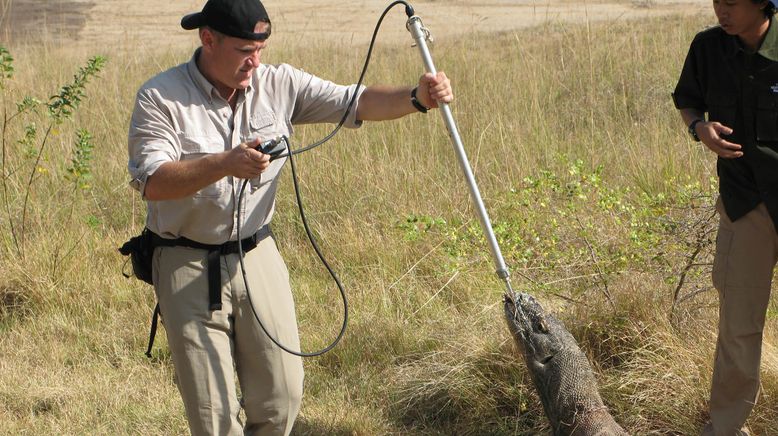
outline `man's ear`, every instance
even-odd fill
[[[208,49],[212,49],[215,43],[216,39],[214,33],[210,29],[206,27],[199,28],[199,34],[202,46]]]

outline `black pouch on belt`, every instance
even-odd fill
[[[119,252],[124,256],[128,256],[132,266],[132,275],[149,284],[153,285],[152,276],[152,259],[154,249],[152,239],[152,233],[145,227],[140,235],[133,237],[119,248]],[[131,275],[124,271],[121,272],[128,279]]]
[[[220,260],[222,255],[237,253],[241,250],[247,252],[255,248],[260,241],[272,234],[269,226],[265,225],[251,236],[240,241],[229,241],[223,244],[210,245],[201,243],[182,237],[174,239],[161,238],[146,228],[140,235],[132,238],[119,248],[120,253],[126,256],[130,256],[134,275],[139,279],[153,286],[152,273],[152,260],[154,248],[158,246],[181,246],[198,249],[207,250],[209,301],[209,310],[222,310],[221,293],[221,275]],[[153,313],[146,356],[151,357],[151,351],[156,333],[158,319],[160,315],[160,307],[157,303]],[[128,278],[131,276],[123,271],[123,275]]]

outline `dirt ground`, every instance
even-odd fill
[[[0,41],[38,41],[44,38],[65,43],[89,46],[103,46],[107,44],[137,44],[147,49],[167,47],[193,43],[195,33],[182,30],[178,24],[185,13],[200,11],[205,0],[92,0],[0,0]],[[711,2],[706,0],[608,0],[575,2],[570,0],[414,0],[409,2],[436,38],[467,33],[501,31],[539,25],[550,21],[575,22],[634,19],[675,13],[690,14],[712,14]],[[303,40],[327,38],[339,43],[367,42],[381,13],[391,2],[387,0],[334,1],[330,0],[264,0],[274,27],[274,35]],[[410,37],[404,27],[405,17],[402,7],[398,6],[387,15],[380,37],[382,42],[394,41],[409,42]]]

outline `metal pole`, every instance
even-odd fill
[[[475,204],[477,214],[483,231],[486,237],[496,268],[496,273],[505,283],[508,292],[512,295],[513,291],[511,287],[509,277],[510,275],[493,231],[489,217],[483,202],[468,160],[449,105],[443,102],[438,102],[440,111],[446,125],[461,167],[466,179],[472,199]],[[426,42],[429,37],[429,31],[423,27],[420,17],[414,15],[407,20],[406,27],[412,35],[419,49],[428,73],[437,74],[435,67]]]

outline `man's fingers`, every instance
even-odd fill
[[[727,140],[720,139],[717,144],[719,147],[735,151],[740,150],[742,149],[742,145],[734,143],[726,141]]]
[[[740,151],[732,151],[724,149],[721,150],[721,151],[717,153],[720,157],[725,158],[731,159],[738,158],[743,156],[743,153]]]
[[[429,85],[431,87],[436,85],[440,82],[441,72],[440,72],[436,75],[429,72],[425,72],[422,76],[420,80],[422,82]],[[442,75],[443,78],[446,75]]]
[[[443,89],[449,86],[449,80],[444,72],[438,72],[437,75],[432,75],[434,74],[427,72],[420,78],[419,85],[426,85],[430,91]]]
[[[446,77],[444,73],[440,72],[438,76],[434,77],[434,79],[429,82],[430,90],[434,92],[444,91],[442,90],[450,89],[450,80]]]
[[[245,146],[247,148],[256,149],[256,148],[261,142],[260,138],[254,138],[254,139],[247,141],[246,142],[241,144],[241,146]]]
[[[430,107],[437,107],[437,102],[450,103],[453,99],[453,94],[450,81],[442,70],[435,75],[426,72],[420,79],[420,91],[424,91],[423,87],[426,86],[426,92],[430,99]]]
[[[431,93],[434,100],[449,103],[453,100],[453,96],[449,87],[445,87],[439,90],[435,90]]]
[[[230,151],[230,165],[233,169],[231,173],[233,176],[244,179],[250,179],[258,176],[267,169],[270,163],[270,156],[259,151],[255,148],[262,142],[259,138],[244,142]]]
[[[244,152],[244,155],[248,160],[245,162],[249,165],[255,166],[261,162],[264,155],[256,149],[247,147]]]
[[[728,135],[732,134],[733,130],[729,127],[723,125],[717,122],[716,122],[712,124],[712,125],[715,131],[720,134]]]
[[[741,150],[741,145],[733,143],[723,140],[719,139],[713,143],[713,147],[708,147],[720,157],[729,159],[742,157],[743,153]]]

